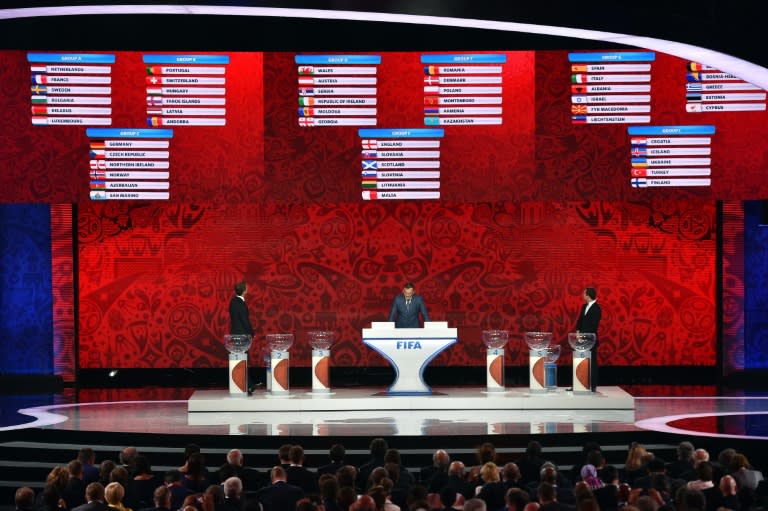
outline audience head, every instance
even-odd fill
[[[541,444],[537,441],[530,441],[527,446],[526,450],[526,454],[528,458],[539,458],[542,453],[542,448]]]
[[[388,463],[394,463],[398,465],[402,465],[402,461],[401,459],[400,452],[396,449],[388,449],[384,456],[384,460],[385,464]]]
[[[289,452],[289,457],[291,464],[296,465],[302,465],[304,460],[304,448],[300,445],[293,445]]]
[[[713,467],[709,462],[705,461],[700,461],[696,466],[696,472],[699,480],[704,481],[711,481],[713,476]]]
[[[100,482],[94,482],[87,485],[85,493],[87,502],[96,501],[104,501],[105,497],[105,488]]]
[[[329,451],[329,456],[331,460],[335,463],[339,463],[343,461],[346,453],[345,448],[342,444],[336,444],[332,445]]]
[[[490,442],[486,442],[481,445],[478,449],[477,454],[477,459],[480,465],[483,465],[489,462],[495,462],[496,456],[496,450],[494,445]]]
[[[163,508],[170,509],[171,505],[171,492],[167,487],[163,486],[158,486],[153,493],[153,502],[157,508]]]
[[[498,468],[495,463],[491,462],[486,462],[482,467],[480,471],[480,475],[482,479],[485,483],[500,482],[500,476]]]
[[[287,475],[285,469],[280,466],[276,466],[271,469],[270,474],[270,478],[273,484],[278,481],[282,481],[285,482],[287,479]]]
[[[102,481],[109,481],[111,473],[116,467],[116,463],[111,460],[103,460],[99,466],[99,479]]]
[[[371,486],[375,486],[380,484],[381,480],[388,477],[389,473],[387,469],[383,467],[376,467],[371,473],[369,477],[369,481]]]
[[[352,511],[377,511],[377,508],[375,502],[371,496],[367,495],[361,495],[349,509]]]
[[[538,487],[538,498],[540,503],[543,504],[551,502],[556,500],[556,495],[554,485],[548,482],[541,482]]]
[[[148,475],[152,475],[152,471],[150,461],[146,456],[142,455],[138,455],[134,460],[134,465],[135,469],[134,471],[134,475],[140,475],[144,474]]]
[[[654,498],[649,495],[644,495],[637,498],[636,506],[639,511],[657,511],[659,507],[659,503]]]
[[[464,478],[465,474],[465,466],[463,462],[459,461],[455,461],[450,464],[448,469],[449,475],[458,476],[456,477]]]
[[[684,485],[677,489],[675,496],[676,511],[704,511],[706,507],[705,502],[705,496],[700,490],[690,489]]]
[[[337,470],[336,475],[337,480],[340,488],[349,487],[354,489],[355,485],[355,481],[357,476],[357,470],[355,466],[349,465],[344,465]]]
[[[290,464],[290,452],[292,445],[290,444],[284,444],[279,447],[278,451],[278,455],[280,463],[285,465]]]
[[[75,478],[82,479],[83,475],[83,464],[78,460],[76,459],[69,462],[67,466],[67,469],[69,473],[69,477]]]
[[[710,457],[708,451],[702,448],[699,448],[694,450],[693,456],[693,460],[695,466],[702,462],[709,462]]]
[[[166,485],[176,484],[181,482],[182,475],[180,471],[176,469],[172,469],[167,471],[164,476],[164,481]]]
[[[737,494],[737,485],[736,481],[731,475],[726,475],[721,478],[719,485],[720,492],[725,496],[733,496]]]
[[[441,504],[445,508],[452,506],[456,500],[457,494],[457,490],[450,486],[445,486],[440,492],[439,496]]]
[[[225,498],[233,499],[240,498],[243,490],[243,485],[241,479],[237,477],[230,477],[224,481],[223,486]]]
[[[15,495],[15,502],[16,508],[23,510],[32,510],[35,506],[35,493],[31,488],[27,487],[21,487],[16,490]]]
[[[191,453],[187,461],[187,476],[192,479],[199,479],[201,480],[205,478],[205,460],[204,456],[199,452]]]
[[[120,483],[116,482],[111,482],[106,486],[105,491],[105,497],[107,504],[115,506],[120,504],[125,496],[125,492],[124,488]]]
[[[120,463],[124,466],[129,467],[133,467],[135,457],[138,455],[138,451],[136,447],[126,447],[120,452],[119,457]]]
[[[729,468],[731,472],[736,472],[742,469],[747,469],[752,468],[746,456],[740,453],[736,453],[731,459],[730,463]]]
[[[57,466],[52,469],[47,476],[46,480],[46,484],[50,486],[56,487],[57,489],[62,490],[67,486],[69,479],[69,472],[67,468],[63,466]]]
[[[330,474],[325,474],[319,478],[319,488],[321,497],[323,501],[336,501],[339,490],[339,485],[336,477]]]
[[[509,462],[504,465],[502,473],[504,481],[518,481],[521,477],[521,473],[517,464],[513,462]]]
[[[518,488],[513,487],[506,492],[505,501],[509,510],[522,511],[530,501],[530,497],[528,493]]]
[[[228,464],[240,467],[243,466],[244,458],[242,452],[238,449],[233,449],[228,452],[227,457],[227,462]]]
[[[337,495],[337,499],[338,509],[343,510],[348,510],[355,502],[357,498],[357,494],[353,487],[349,486],[344,486],[339,488]]]
[[[692,443],[687,441],[683,441],[678,444],[677,449],[677,456],[678,460],[685,461],[692,461],[693,457],[694,447]]]
[[[369,447],[371,456],[375,458],[383,458],[389,448],[388,443],[382,438],[374,438],[371,442]]]
[[[540,507],[540,503],[533,501],[535,502],[531,502],[527,503],[523,509],[523,511],[538,511]]]
[[[737,454],[736,450],[732,448],[727,448],[723,450],[718,454],[718,462],[724,470],[729,470],[731,460],[735,454]]]
[[[464,511],[487,511],[487,507],[485,501],[478,498],[473,498],[466,501],[464,505]]]
[[[88,447],[84,447],[79,450],[77,458],[82,463],[91,465],[95,463],[95,453],[93,449]]]
[[[434,453],[432,457],[433,461],[433,466],[444,469],[446,469],[450,463],[450,457],[446,450],[441,449],[437,449]]]

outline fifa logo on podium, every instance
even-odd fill
[[[414,341],[410,340],[408,341],[397,341],[396,349],[401,350],[405,350],[422,349],[421,343],[418,341]]]

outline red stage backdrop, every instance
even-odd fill
[[[588,202],[396,203],[290,205],[152,204],[103,203],[80,206],[79,219],[80,367],[113,367],[224,367],[227,357],[221,339],[228,329],[227,307],[234,283],[244,277],[249,283],[247,302],[257,334],[257,352],[270,332],[293,332],[297,338],[291,355],[294,366],[309,366],[311,356],[305,333],[312,329],[333,329],[338,335],[332,363],[339,366],[380,365],[385,361],[362,345],[359,330],[385,318],[392,299],[406,281],[414,281],[418,292],[424,295],[432,318],[458,327],[460,342],[433,362],[439,365],[484,365],[483,329],[504,328],[512,331],[508,364],[525,365],[524,331],[551,330],[561,343],[573,328],[584,286],[596,286],[604,314],[601,326],[601,363],[612,365],[715,365],[715,203],[695,201]]]

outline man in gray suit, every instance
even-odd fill
[[[398,295],[394,298],[388,320],[395,323],[395,328],[418,328],[421,326],[419,320],[419,314],[420,312],[424,322],[430,321],[425,304],[421,296],[415,294],[414,285],[411,283],[406,283],[401,294]]]

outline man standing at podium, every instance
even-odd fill
[[[591,351],[591,359],[590,367],[591,371],[590,378],[590,384],[592,392],[596,391],[598,372],[598,329],[601,318],[601,310],[600,306],[596,301],[596,288],[589,287],[584,290],[582,297],[585,303],[581,308],[577,319],[575,328],[577,333],[591,333],[595,334],[595,344]]]
[[[428,315],[426,307],[422,297],[415,294],[414,285],[410,282],[405,284],[402,293],[398,295],[394,298],[388,320],[395,323],[395,328],[418,328],[421,326],[419,320],[419,314],[420,312],[424,322],[430,321]]]

